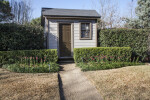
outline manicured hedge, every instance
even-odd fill
[[[44,49],[44,38],[43,29],[42,27],[38,27],[27,25],[29,26],[25,25],[11,24],[7,24],[7,23],[5,24],[0,24],[0,51],[21,50],[27,50]]]
[[[37,57],[41,59],[42,57],[42,60],[45,56],[49,63],[50,62],[57,62],[58,58],[57,54],[57,50],[55,49],[44,49],[42,50],[21,50],[7,51],[0,51],[0,65],[3,64],[11,63],[20,61],[22,57]]]
[[[144,59],[147,55],[148,47],[148,35],[150,34],[150,30],[146,29],[145,30],[143,29],[103,29],[105,30],[100,30],[100,34],[98,35],[100,35],[99,40],[100,47],[131,47],[133,54],[132,56],[139,56]]]
[[[96,47],[92,48],[75,48],[74,51],[74,59],[76,63],[84,61],[82,60],[85,59],[92,57],[103,55],[104,56],[108,56],[106,57],[111,56],[116,58],[121,57],[122,57],[122,61],[129,61],[131,57],[131,48],[129,47]]]

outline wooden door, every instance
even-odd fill
[[[59,24],[59,47],[60,57],[70,57],[71,55],[71,24]]]

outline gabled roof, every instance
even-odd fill
[[[100,18],[100,15],[95,11],[97,10],[88,10],[74,9],[64,9],[50,8],[42,8],[42,15],[47,16],[53,16],[58,17],[56,16],[60,17],[58,16],[63,17],[87,17],[96,18]]]

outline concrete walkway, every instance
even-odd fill
[[[63,94],[64,98],[62,99],[69,100],[102,100],[100,96],[100,95],[96,89],[90,82],[83,74],[80,70],[80,68],[75,67],[75,64],[63,64],[59,66],[62,66],[64,71],[61,71],[60,74],[61,79],[62,83]]]

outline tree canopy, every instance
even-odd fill
[[[129,28],[133,28],[137,29],[142,28],[150,28],[150,0],[138,0],[137,4],[138,4],[135,10],[135,11],[137,18],[126,18],[126,26],[125,27]]]
[[[0,0],[0,22],[4,21],[8,21],[13,18],[13,14],[11,12],[11,8],[9,2],[10,1]]]
[[[37,17],[39,18],[32,19],[30,24],[34,26],[41,26],[41,17]]]
[[[136,13],[140,22],[141,26],[144,28],[150,28],[150,0],[138,0],[138,5],[136,9]]]

